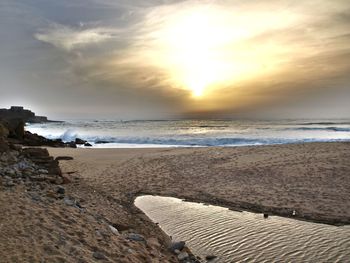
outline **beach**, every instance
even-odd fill
[[[71,156],[74,160],[63,160],[59,163],[64,176],[70,183],[64,184],[65,195],[74,200],[78,200],[81,208],[67,204],[66,199],[37,197],[29,196],[24,187],[17,186],[10,191],[0,191],[1,212],[1,223],[0,252],[5,262],[27,261],[34,262],[44,259],[43,262],[94,262],[98,259],[102,262],[177,262],[177,258],[168,251],[169,238],[137,208],[133,204],[135,197],[146,194],[176,197],[188,200],[227,207],[233,210],[244,210],[336,225],[350,224],[350,166],[348,161],[350,157],[350,142],[337,143],[312,143],[263,146],[179,148],[127,149],[48,148],[52,156]],[[130,241],[130,233],[144,236],[145,242]],[[114,226],[119,232],[111,231],[110,226]]]

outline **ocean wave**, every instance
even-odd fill
[[[287,130],[293,130],[310,131],[327,131],[344,132],[350,132],[350,128],[336,127],[298,127],[294,128],[287,128]]]
[[[308,122],[304,123],[300,123],[296,125],[350,125],[350,122]]]
[[[309,142],[324,141],[338,141],[327,139],[328,140],[312,139],[293,139],[263,138],[246,138],[242,137],[236,138],[227,137],[215,138],[211,137],[201,138],[195,138],[191,137],[185,138],[181,137],[173,138],[166,137],[162,138],[146,137],[123,137],[101,136],[80,136],[73,130],[69,130],[64,133],[60,138],[64,141],[71,141],[76,139],[74,138],[80,138],[89,142],[95,145],[110,144],[138,145],[182,146],[186,147],[205,146],[235,146],[258,145],[286,144],[291,143]]]

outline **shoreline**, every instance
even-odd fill
[[[59,160],[63,176],[69,182],[62,185],[65,191],[64,199],[47,190],[27,190],[22,184],[0,192],[0,202],[4,204],[0,209],[0,217],[2,236],[0,242],[0,254],[4,255],[4,262],[13,262],[9,258],[17,255],[16,261],[28,261],[33,257],[37,261],[44,257],[50,262],[59,262],[63,259],[75,262],[81,259],[85,262],[96,262],[95,253],[102,253],[100,262],[179,262],[178,257],[169,251],[170,238],[138,208],[134,204],[135,197],[146,194],[173,197],[189,201],[221,206],[234,210],[242,210],[291,217],[293,210],[297,211],[294,219],[337,225],[350,224],[350,166],[348,162],[350,158],[350,143],[344,142],[338,143],[311,143],[264,146],[229,147],[175,148],[113,149],[47,148],[51,156],[71,156],[73,160]],[[130,240],[130,234],[142,235],[144,242]],[[36,249],[30,253],[25,248],[35,241]],[[80,253],[70,253],[71,249]],[[15,244],[23,246],[18,249]]]

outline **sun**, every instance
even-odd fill
[[[255,78],[273,71],[279,68],[281,54],[288,52],[285,45],[279,45],[271,41],[253,41],[254,37],[261,35],[268,29],[278,29],[291,21],[290,17],[284,13],[273,15],[269,12],[258,12],[248,16],[227,9],[218,5],[205,5],[173,10],[161,9],[149,14],[146,24],[148,29],[147,41],[143,38],[137,46],[142,46],[147,43],[146,49],[142,50],[143,61],[147,61],[167,75],[166,82],[169,86],[187,90],[193,98],[199,99],[210,96],[223,87],[233,87],[241,82]]]
[[[223,55],[224,45],[228,42],[224,21],[220,21],[216,14],[207,10],[198,10],[195,12],[186,12],[182,15],[176,18],[173,22],[169,24],[162,38],[164,45],[168,50],[166,59],[168,64],[173,65],[173,74],[177,81],[187,89],[191,91],[193,97],[202,97],[205,93],[207,88],[223,78],[227,71],[226,65],[222,59]]]

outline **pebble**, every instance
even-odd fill
[[[59,194],[63,194],[61,195],[65,194],[65,188],[61,186],[58,186],[56,192]]]
[[[40,169],[39,168],[38,173],[43,174],[48,174],[48,170],[44,169]]]
[[[204,258],[208,261],[212,260],[216,258],[218,257],[214,255],[208,255]]]
[[[179,251],[183,250],[183,249],[185,246],[185,241],[181,241],[177,242],[174,242],[170,245],[169,250],[173,252],[174,254],[175,252],[175,250],[179,250]]]
[[[106,259],[106,257],[104,256],[105,255],[100,252],[97,251],[93,253],[93,257],[96,259],[100,260],[101,259]]]
[[[186,252],[181,252],[181,253],[177,255],[177,258],[181,261],[187,259],[189,256],[190,255]]]
[[[11,187],[15,186],[14,182],[12,180],[8,180],[5,182],[5,186],[10,187]]]
[[[75,204],[74,200],[71,199],[67,197],[64,198],[64,202],[66,205],[73,206]]]
[[[142,235],[133,233],[131,233],[128,235],[128,239],[136,241],[145,241],[145,239]]]
[[[109,225],[109,227],[113,234],[119,235],[119,231],[115,228],[113,226]]]

